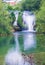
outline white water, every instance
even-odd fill
[[[22,19],[23,17],[23,22],[28,28],[28,30],[26,31],[34,32],[34,28],[35,22],[35,15],[31,14],[33,15],[28,14],[30,13],[25,11],[23,13]]]
[[[18,14],[20,13],[17,11],[15,12],[14,13],[16,18],[13,24],[13,26],[17,26]]]

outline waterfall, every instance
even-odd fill
[[[23,22],[28,28],[29,29],[25,31],[27,31],[34,32],[34,28],[35,22],[35,15],[33,14],[29,14],[32,12],[24,11],[22,17],[23,18]]]
[[[17,11],[14,12],[16,18],[13,24],[13,26],[17,26],[18,14],[20,13]]]

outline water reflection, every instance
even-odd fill
[[[16,48],[18,51],[20,47],[19,44],[23,44],[24,48],[23,50],[26,51],[24,50],[28,50],[32,48],[36,48],[36,34],[28,32],[20,32],[18,33],[19,32],[15,33],[14,34],[16,46]],[[21,38],[22,35],[22,39],[20,41],[19,38]],[[21,43],[19,42],[22,41]],[[22,40],[23,38],[23,42]]]
[[[36,46],[36,35],[33,33],[26,33],[23,35],[24,43],[24,50],[28,50],[32,48],[35,48]]]
[[[20,49],[19,42],[18,37],[19,39],[19,33],[17,31],[15,34],[14,32],[14,37],[16,48],[15,46],[15,51],[18,51],[19,53]]]

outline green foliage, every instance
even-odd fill
[[[19,13],[18,20],[17,19],[18,25],[21,29],[22,30],[28,29],[27,28],[27,26],[23,23],[22,14],[23,13]]]
[[[45,65],[45,52],[42,52],[38,53],[34,53],[34,56],[36,65]]]
[[[19,4],[15,5],[14,9],[17,10],[21,10],[21,3],[17,3]]]
[[[41,32],[45,32],[45,0],[43,0],[41,1],[40,10],[39,9],[38,13],[36,13],[37,20],[36,24],[37,22],[37,31]]]
[[[25,0],[22,4],[22,9],[24,10],[28,10],[29,11],[34,10],[34,11],[39,9],[41,0]]]
[[[9,11],[13,10],[13,7],[12,7],[8,5],[7,10]]]
[[[11,11],[10,17],[12,20],[11,24],[12,23],[13,24],[16,18],[15,19],[15,14],[12,12]]]
[[[19,14],[18,19],[18,23],[22,28],[23,26],[22,14]]]
[[[13,20],[8,16],[10,16],[9,11],[8,13],[8,9],[7,11],[5,7],[6,4],[1,1],[0,2],[0,33],[7,33],[11,32],[12,28],[10,22]]]

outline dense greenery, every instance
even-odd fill
[[[41,2],[40,9],[36,14],[37,20],[36,24],[37,22],[37,29],[39,32],[43,31],[41,32],[45,32],[45,0],[42,0]]]
[[[22,15],[22,13],[19,13],[18,20],[17,19],[18,25],[19,27],[24,30],[26,27],[23,22]]]
[[[0,33],[6,33],[4,34],[8,33],[9,34],[11,32],[12,28],[11,23],[13,19],[12,18],[13,17],[14,19],[13,15],[11,18],[11,16],[8,11],[7,8],[8,5],[4,3],[0,0]]]
[[[41,0],[25,0],[22,4],[22,9],[25,10],[31,11],[34,10],[38,10],[39,9]]]

